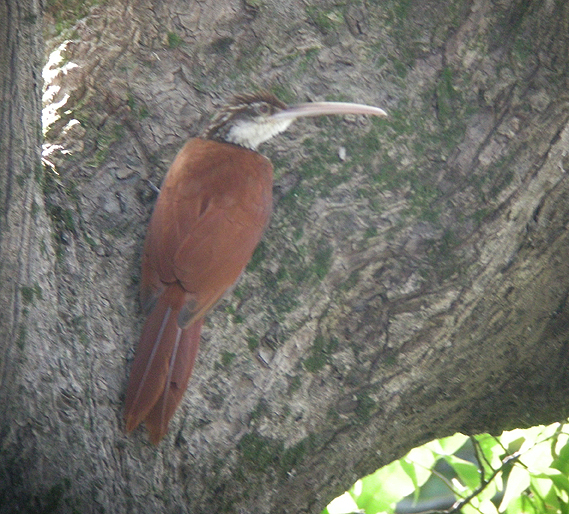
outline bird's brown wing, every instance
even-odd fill
[[[166,284],[178,281],[187,294],[187,302],[193,315],[185,317],[185,324],[202,316],[237,279],[249,260],[260,239],[269,218],[272,205],[272,166],[269,160],[257,153],[234,145],[199,139],[193,139],[188,142],[178,155],[166,177],[149,226],[144,253],[142,290],[143,304]]]

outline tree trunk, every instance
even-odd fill
[[[64,60],[51,66],[48,86],[58,119],[49,126],[45,153],[54,166],[39,167],[39,20],[5,0],[0,54],[3,73],[0,248],[1,398],[5,414],[0,420],[0,511],[72,512],[317,512],[358,478],[434,437],[548,423],[568,417],[569,305],[569,232],[568,127],[569,3],[551,0],[398,1],[308,4],[301,1],[105,2],[72,23],[57,5],[48,13],[49,49],[61,51]],[[199,134],[223,99],[257,87],[271,89],[287,102],[330,98],[376,104],[390,112],[387,120],[325,118],[299,122],[284,136],[260,149],[276,164],[275,207],[271,225],[234,293],[209,315],[190,388],[165,440],[156,448],[148,443],[143,428],[126,437],[122,417],[126,380],[143,319],[137,299],[141,245],[156,196],[148,182],[158,185],[175,154],[187,138]]]
[[[47,441],[60,439],[51,430],[61,420],[48,410],[56,392],[53,370],[66,360],[57,333],[56,285],[54,279],[54,263],[52,247],[52,230],[45,212],[42,189],[43,175],[41,160],[41,73],[43,60],[42,7],[37,1],[3,0],[0,4],[0,293],[0,442],[0,512],[30,511],[41,505],[47,505],[36,496],[42,491],[42,472],[46,472],[48,487],[60,481],[60,462],[47,462],[50,455],[63,455],[62,447],[40,448]]]

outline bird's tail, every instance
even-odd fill
[[[166,433],[169,422],[181,400],[186,389],[194,364],[198,349],[203,319],[199,319],[184,329],[178,326],[178,315],[183,299],[180,295],[166,287],[147,319],[135,355],[126,396],[125,415],[127,433],[132,431],[144,420],[150,433],[150,439],[156,445]]]

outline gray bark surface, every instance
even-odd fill
[[[317,512],[359,478],[424,442],[454,433],[493,432],[561,420],[568,417],[569,365],[569,155],[569,4],[562,1],[486,0],[458,1],[314,3],[266,0],[183,2],[109,2],[91,7],[59,34],[55,28],[74,15],[52,4],[46,16],[49,52],[61,48],[64,58],[48,79],[54,103],[66,99],[46,136],[48,166],[39,167],[39,62],[38,7],[28,19],[11,0],[4,1],[0,15],[8,24],[0,28],[2,81],[0,176],[0,381],[0,512]],[[209,315],[190,387],[163,443],[153,448],[142,429],[125,436],[122,411],[128,372],[143,321],[137,297],[141,245],[156,196],[148,182],[158,185],[184,140],[201,132],[215,111],[232,93],[268,88],[286,102],[329,99],[375,104],[389,111],[389,119],[329,118],[303,121],[260,150],[276,164],[275,205],[271,226],[235,291]]]

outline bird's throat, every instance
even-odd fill
[[[289,127],[293,120],[292,119],[276,120],[268,118],[267,120],[260,122],[258,120],[252,121],[241,120],[235,123],[228,132],[225,138],[226,141],[252,150],[256,150],[260,144],[283,132]]]

